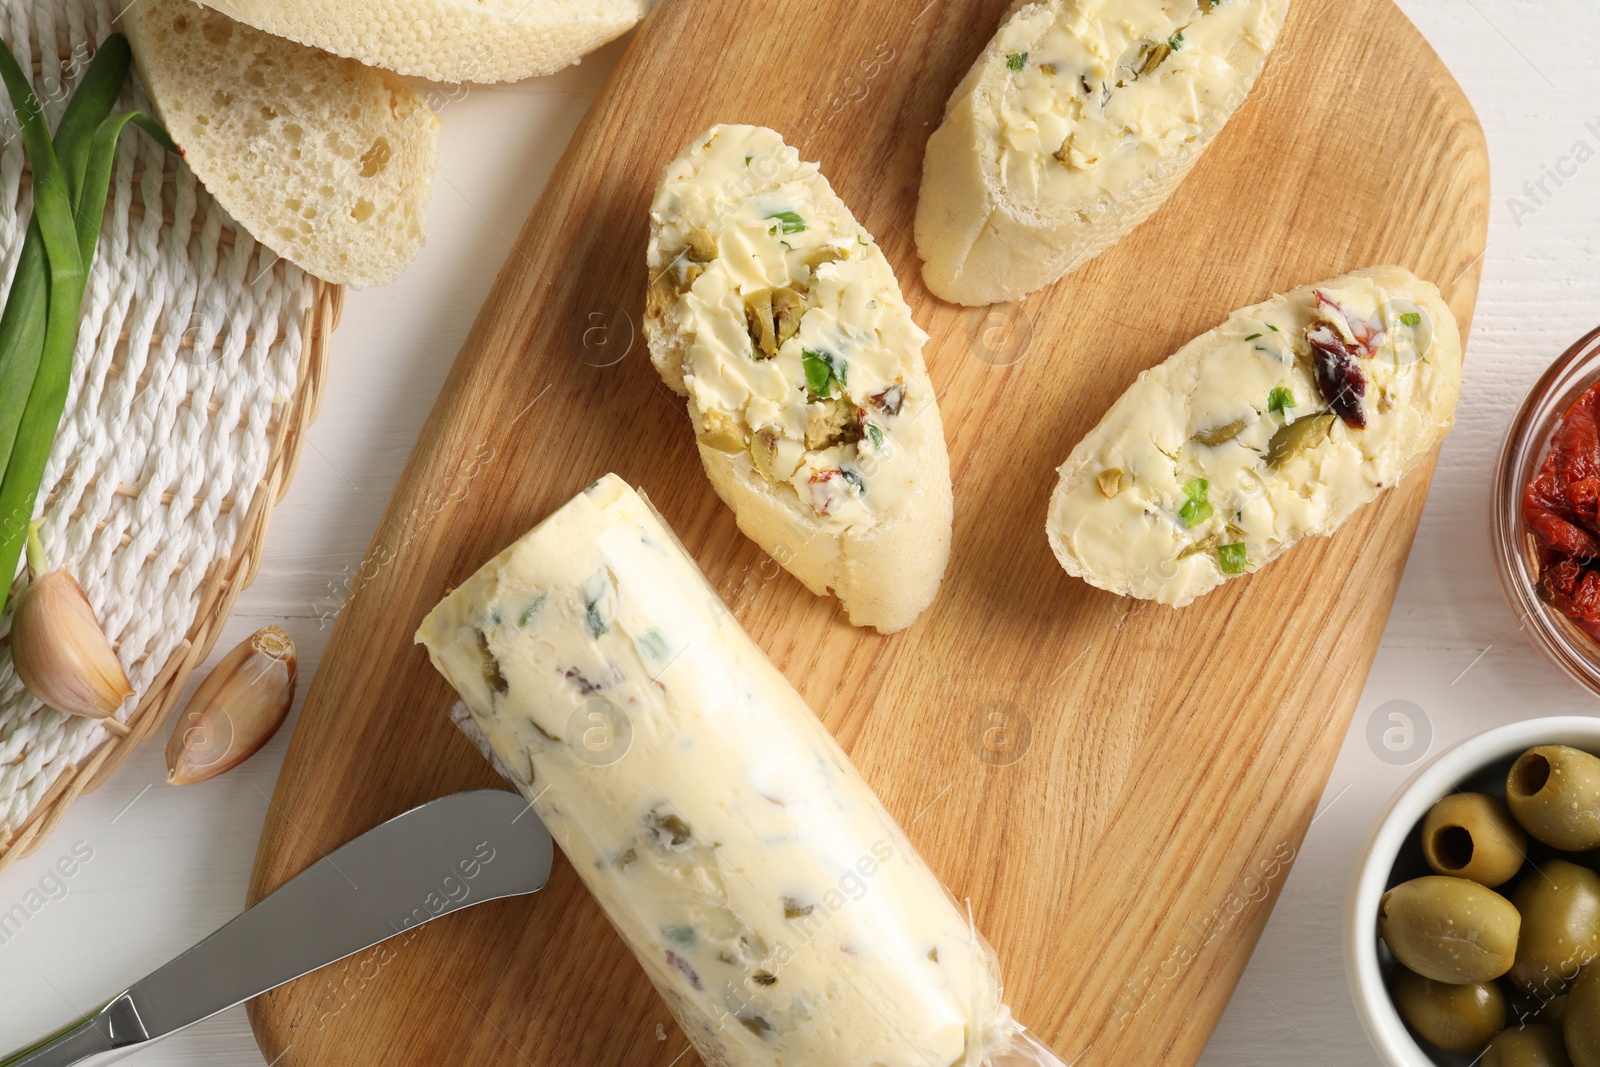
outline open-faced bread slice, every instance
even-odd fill
[[[1015,8],[957,88],[940,126],[927,143],[915,233],[928,289],[946,300],[971,306],[1015,300],[1079,267],[1130,232],[1167,198],[1249,93],[1283,24],[1289,0],[1041,0]]]
[[[889,263],[813,163],[804,163],[774,130],[750,126],[716,126],[669,165],[653,202],[648,256],[650,287],[645,328],[654,364],[670,387],[686,396],[705,470],[747,534],[814,592],[838,595],[853,623],[889,632],[906,627],[932,601],[948,560],[953,508],[948,458],[936,398],[920,353],[927,336],[915,325]]]
[[[310,273],[331,282],[363,286],[392,282],[425,243],[427,207],[438,154],[439,120],[408,82],[396,75],[267,34],[188,0],[137,0],[123,16],[138,71],[160,117],[195,174],[229,213],[260,242]]]
[[[551,73],[563,68],[630,29],[648,12],[649,0],[203,0],[209,6],[267,32],[403,74],[439,81],[489,83]]]
[[[1462,346],[1455,318],[1435,286],[1398,267],[1375,267],[1299,289],[1234,313],[1220,326],[1188,343],[1168,360],[1142,373],[1061,466],[1046,529],[1056,556],[1069,573],[1117,594],[1181,607],[1229,579],[1264,567],[1306,536],[1330,535],[1355,512],[1401,480],[1440,443],[1451,427],[1461,384]]]

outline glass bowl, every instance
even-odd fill
[[[1562,613],[1549,606],[1537,593],[1538,567],[1535,545],[1522,514],[1522,491],[1541,467],[1554,431],[1570,405],[1600,379],[1600,331],[1598,327],[1568,349],[1547,369],[1527,395],[1508,432],[1494,477],[1491,529],[1495,561],[1507,600],[1532,642],[1569,676],[1596,696],[1600,696],[1600,648]]]

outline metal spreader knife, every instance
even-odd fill
[[[135,1049],[172,1034],[293,979],[439,917],[485,901],[538,891],[546,884],[553,859],[550,835],[521,796],[496,789],[455,794],[423,805],[387,821],[332,852],[204,940],[90,1014],[35,1045],[0,1060],[0,1067],[64,1067]]]

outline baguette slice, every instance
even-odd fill
[[[1230,578],[1265,566],[1307,535],[1329,536],[1353,513],[1401,480],[1438,445],[1450,430],[1461,383],[1462,341],[1452,312],[1433,285],[1398,267],[1375,267],[1300,289],[1236,312],[1221,326],[1187,344],[1164,363],[1145,371],[1061,465],[1046,524],[1051,547],[1067,572],[1117,594],[1182,607]]]
[[[938,296],[966,306],[1016,300],[1078,268],[1133,230],[1169,196],[1248,94],[1282,28],[1289,0],[1042,0],[1015,8],[953,94],[940,127],[928,141],[914,232],[927,287]]]
[[[838,595],[853,624],[891,632],[904,628],[933,600],[948,560],[953,507],[948,458],[936,398],[920,353],[927,336],[915,325],[889,263],[822,175],[770,128],[717,125],[668,166],[652,206],[648,264],[651,277],[645,328],[653,363],[669,386],[686,397],[706,472],[744,531],[813,592]]]
[[[440,120],[404,79],[270,35],[187,0],[137,0],[123,16],[139,73],[156,109],[196,176],[239,223],[270,249],[323,280],[357,286],[384,284],[395,279],[425,243],[427,207],[438,154]]]
[[[403,74],[445,82],[489,83],[554,73],[630,29],[648,12],[649,0],[203,0],[208,6],[269,33]]]

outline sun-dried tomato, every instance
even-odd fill
[[[1316,385],[1323,398],[1346,425],[1354,429],[1365,429],[1367,424],[1363,401],[1366,389],[1366,378],[1358,363],[1356,354],[1347,346],[1335,328],[1327,323],[1317,323],[1306,331],[1306,340],[1311,346]]]
[[[1550,449],[1538,473],[1524,491],[1521,509],[1538,548],[1539,594],[1592,637],[1600,642],[1600,384],[1587,391],[1568,409],[1552,437]]]

